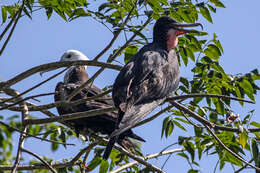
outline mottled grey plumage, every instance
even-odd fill
[[[172,19],[168,17],[162,17],[155,23],[153,34],[153,42],[143,47],[139,51],[122,69],[117,77],[113,86],[113,90],[112,94],[115,105],[119,110],[118,115],[118,121],[116,129],[110,136],[110,141],[103,156],[104,159],[107,159],[115,142],[117,141],[118,136],[125,131],[130,129],[138,123],[142,118],[148,114],[159,105],[164,102],[165,99],[177,89],[180,78],[180,71],[177,57],[174,49],[168,50],[167,42],[169,35],[167,35],[170,29],[180,30],[182,34],[190,31],[189,30],[179,29],[176,22]]]
[[[114,131],[117,119],[117,113],[118,112],[114,111],[95,116],[66,121],[66,122],[71,124],[74,127],[77,134],[81,132],[85,133],[91,131],[97,133],[97,132],[110,135]],[[88,74],[86,72],[85,66],[72,66],[67,72],[64,77],[64,82],[59,82],[56,86],[56,93],[54,97],[55,101],[65,100],[72,92],[78,88],[84,83],[89,80]],[[113,107],[114,105],[113,101],[107,98],[112,98],[108,95],[104,95],[102,100],[92,100],[75,106],[61,107],[57,107],[58,112],[60,115],[86,111],[103,108]],[[145,140],[134,134],[130,129],[119,135],[119,139],[117,142],[126,149],[134,150],[134,146],[128,138],[129,137],[142,141]],[[92,84],[93,85],[87,86],[71,99],[71,101],[74,101],[94,96],[103,93],[103,91]],[[78,52],[73,51],[69,51],[63,55],[61,61],[76,60],[80,58],[78,56],[77,58]],[[85,59],[81,57],[80,60]]]

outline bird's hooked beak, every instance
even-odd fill
[[[203,31],[203,25],[200,23],[184,24],[176,23],[172,23],[171,27],[176,30],[176,34],[177,36],[182,35],[188,33],[200,33],[200,31],[195,30],[191,30],[185,29],[183,28],[189,27],[193,27],[200,26],[202,29]]]

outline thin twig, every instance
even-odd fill
[[[154,158],[160,157],[161,156],[170,154],[178,152],[181,152],[185,150],[184,148],[177,148],[179,149],[174,149],[170,150],[157,153],[153,154],[151,154],[145,157],[144,160],[148,160]],[[139,163],[137,162],[139,161],[135,161],[128,163],[122,166],[121,166],[115,170],[109,172],[112,173],[117,173],[123,170],[131,167]]]
[[[32,137],[40,140],[43,141],[54,143],[65,145],[71,145],[75,146],[75,144],[67,143],[65,143],[57,141],[47,139],[36,136],[28,133],[25,133],[23,131],[20,130],[11,126],[10,126],[7,124],[1,121],[0,120],[0,124],[1,124],[12,130],[16,131],[20,133],[24,133],[26,136],[27,134],[27,137]]]
[[[28,119],[23,122],[28,125],[37,124],[44,124],[54,122],[63,122],[69,120],[84,118],[89,117],[96,116],[104,113],[114,111],[118,109],[114,107],[107,107],[109,108],[104,108],[98,109],[82,112],[78,112],[69,114],[65,114],[61,116],[51,117],[51,118],[33,119]]]
[[[27,153],[35,157],[39,160],[51,170],[51,172],[56,173],[58,172],[47,162],[41,158],[41,157],[34,153],[30,151],[25,149],[26,148],[21,148],[22,151]]]
[[[21,8],[20,7],[18,15],[11,30],[7,38],[2,47],[0,51],[0,56],[1,56],[10,39],[18,22],[19,19],[24,8],[25,2],[27,0],[23,0]]]

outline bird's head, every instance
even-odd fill
[[[69,61],[85,60],[91,60],[88,57],[81,52],[77,50],[68,50],[61,56],[60,61],[60,62]],[[52,71],[52,69],[50,70],[48,70],[40,72],[41,77],[43,73],[50,71]],[[86,69],[86,66],[85,67]]]
[[[60,60],[60,62],[69,61],[85,60],[89,60],[89,58],[87,57],[81,52],[77,50],[67,50],[62,56]]]
[[[178,42],[178,36],[181,35],[188,33],[199,33],[199,31],[193,30],[184,29],[184,27],[189,27],[200,26],[203,28],[202,24],[198,23],[188,24],[181,24],[176,22],[176,21],[169,17],[165,16],[164,16],[160,18],[156,21],[156,22],[153,29],[153,41],[161,43],[163,47],[165,47],[168,51],[175,48],[177,46]]]

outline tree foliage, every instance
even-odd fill
[[[251,121],[254,111],[249,112],[247,116],[240,117],[233,110],[231,97],[242,98],[239,102],[243,107],[245,98],[255,102],[255,96],[259,88],[255,82],[260,79],[259,71],[255,69],[243,75],[231,75],[226,73],[219,63],[219,59],[223,57],[224,50],[215,32],[212,39],[205,28],[203,32],[189,34],[179,38],[179,43],[176,49],[181,65],[189,66],[193,75],[188,78],[182,77],[179,88],[175,94],[179,96],[190,95],[192,96],[178,100],[198,116],[204,118],[209,124],[199,121],[194,121],[194,116],[183,110],[174,107],[166,111],[169,115],[163,120],[161,138],[171,138],[175,128],[179,128],[184,131],[189,131],[193,128],[194,137],[179,135],[178,144],[184,146],[184,151],[178,153],[177,156],[185,158],[188,164],[198,166],[201,158],[206,155],[216,155],[219,160],[217,164],[221,171],[228,162],[241,168],[245,164],[239,158],[223,148],[223,145],[238,155],[243,156],[252,153],[252,164],[258,165],[259,161],[258,141],[260,137],[260,122]],[[34,12],[39,11],[49,19],[54,15],[59,15],[60,19],[69,22],[83,17],[92,18],[103,25],[114,34],[110,44],[113,44],[120,34],[126,35],[126,41],[116,49],[110,50],[110,45],[102,50],[111,52],[106,63],[116,62],[116,57],[124,56],[124,62],[127,63],[140,48],[151,40],[143,31],[147,25],[152,25],[160,16],[167,15],[179,22],[193,23],[202,18],[213,24],[212,13],[216,13],[218,8],[225,8],[225,4],[219,0],[211,0],[207,1],[199,0],[194,1],[190,0],[169,1],[165,0],[112,0],[102,1],[70,0],[24,0],[1,6],[2,26],[0,39],[2,44],[1,49],[1,54],[8,43],[8,37],[12,35],[12,31],[16,28],[15,24],[22,17],[32,18]],[[16,102],[19,97],[11,100],[9,98],[16,97],[6,90],[14,84],[4,80],[0,85],[0,91],[11,97],[1,97],[0,103],[1,109],[18,110],[13,117],[5,118],[4,114],[0,115],[0,165],[12,165],[16,157],[12,155],[13,145],[11,139],[16,129],[22,131],[23,127],[20,116],[21,102]],[[98,169],[100,173],[111,171],[132,161],[128,156],[114,148],[108,161],[101,160],[105,143],[92,147],[93,157],[88,157],[89,161],[85,168],[79,163],[84,162],[84,155],[71,165],[57,168],[57,172],[80,172],[83,168],[87,172]],[[25,133],[58,142],[51,143],[51,150],[56,151],[63,144],[57,143],[61,141],[66,148],[67,138],[76,138],[75,133],[66,127],[66,124],[49,123],[37,125],[30,125]],[[125,172],[154,172],[152,168],[134,165],[127,168]],[[28,165],[38,165],[43,163],[37,160],[31,160]],[[56,162],[50,158],[42,158],[51,164]],[[49,170],[36,169],[32,172],[49,172]],[[96,137],[88,137],[89,142],[97,141]],[[207,128],[210,123],[215,137]],[[230,97],[212,97],[208,95],[222,95]],[[189,173],[200,171],[190,167]],[[137,155],[144,157],[139,147]],[[96,60],[103,55],[102,51],[95,59]],[[197,98],[192,94],[203,94]],[[27,106],[32,106],[27,102]],[[64,163],[69,161],[64,159]],[[225,129],[218,127],[227,127]],[[222,141],[222,144],[218,140]]]

